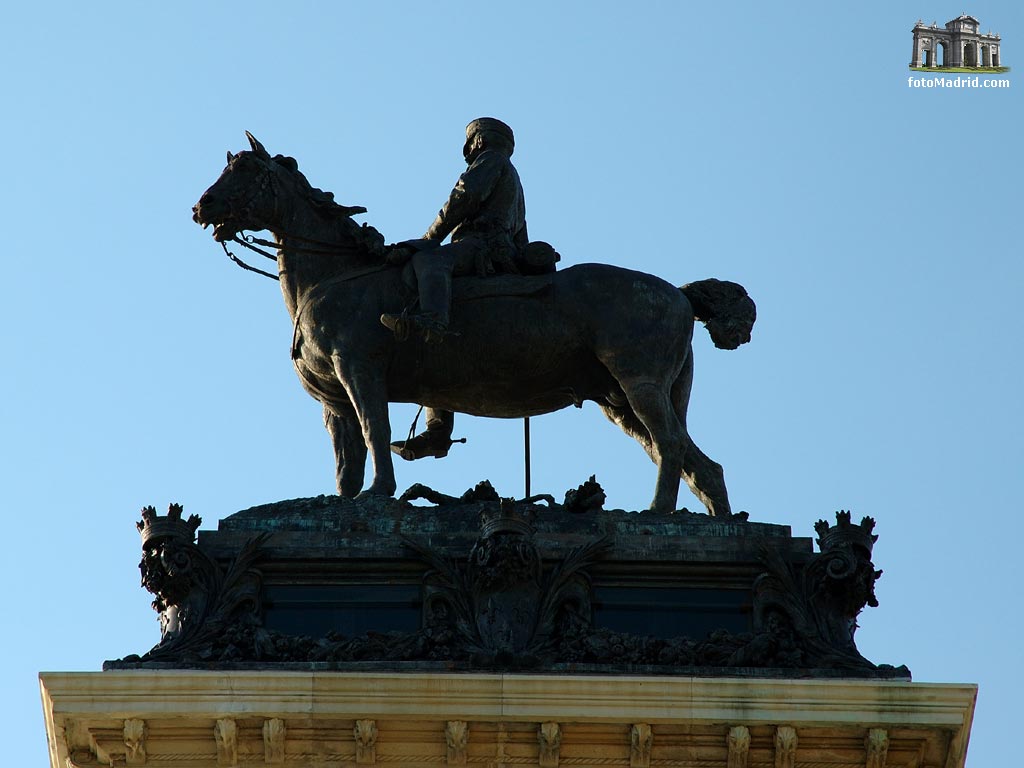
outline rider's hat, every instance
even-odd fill
[[[466,128],[466,142],[463,149],[464,156],[468,153],[470,144],[473,138],[478,132],[487,131],[492,131],[497,133],[504,137],[510,144],[510,150],[514,148],[514,135],[512,129],[506,124],[500,120],[490,117],[482,117],[474,120],[469,123]]]

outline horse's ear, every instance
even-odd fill
[[[254,152],[262,158],[269,159],[270,157],[268,152],[263,146],[250,132],[246,131],[246,135]]]

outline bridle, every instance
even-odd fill
[[[279,194],[275,184],[274,173],[269,165],[273,160],[260,158],[259,178],[250,186],[253,191],[240,206],[237,197],[228,197],[229,220],[245,221],[255,200],[265,192],[269,192],[273,201],[272,218],[278,219]],[[275,227],[276,232],[282,240],[287,240],[289,250],[315,255],[340,255],[348,252],[352,249],[337,244],[292,234]],[[230,240],[264,257],[276,262],[278,257],[260,247],[283,249],[282,243],[272,241],[245,234],[245,230],[240,230],[231,236]],[[279,281],[279,276],[250,265],[229,250],[226,241],[221,241],[221,245],[228,258],[241,268]],[[385,263],[371,268],[354,271],[348,279],[386,269],[389,265]]]

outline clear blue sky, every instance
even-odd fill
[[[0,64],[4,299],[1,303],[0,500],[9,540],[0,564],[0,713],[12,733],[4,758],[10,765],[44,765],[47,758],[35,676],[41,670],[98,670],[104,660],[146,650],[159,639],[156,618],[138,581],[138,509],[178,501],[210,527],[234,511],[263,502],[332,492],[332,457],[316,403],[303,392],[289,364],[290,327],[276,284],[236,269],[190,217],[190,208],[251,130],[271,151],[294,155],[312,182],[370,210],[365,217],[393,241],[421,234],[460,172],[463,126],[477,115],[496,115],[514,126],[532,236],[555,243],[564,263],[608,262],[652,272],[678,284],[711,276],[743,282],[759,305],[753,342],[735,352],[718,351],[698,328],[690,433],[725,468],[734,507],[811,536],[814,521],[842,508],[878,518],[879,607],[862,615],[858,646],[874,662],[906,663],[919,681],[980,683],[969,766],[1005,765],[1018,718],[1022,676],[1020,599],[1021,338],[1021,82],[1013,71],[1008,90],[908,89],[912,24],[970,13],[1004,37],[1003,62],[1024,71],[1024,10],[1018,2],[917,1],[844,4],[525,2],[496,10],[483,3],[21,3],[6,9]],[[595,472],[616,508],[642,509],[651,498],[655,470],[640,449],[590,405],[533,421],[534,489],[559,495]],[[455,432],[471,440],[444,460],[397,466],[400,489],[420,481],[455,494],[488,477],[505,496],[522,493],[521,422],[461,418]],[[414,409],[393,407],[394,433],[405,433]],[[684,489],[679,504],[699,508]]]

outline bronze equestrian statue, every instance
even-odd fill
[[[717,347],[732,349],[749,340],[755,316],[754,305],[741,286],[713,279],[678,288],[652,275],[603,264],[584,264],[542,275],[456,278],[453,283],[451,315],[443,343],[428,345],[418,333],[401,342],[379,321],[383,315],[400,315],[415,300],[398,267],[388,261],[392,252],[376,229],[350,218],[366,209],[338,205],[331,195],[311,186],[292,157],[271,155],[249,134],[251,150],[228,156],[228,165],[194,208],[195,222],[213,226],[214,239],[224,244],[245,230],[273,232],[279,278],[287,309],[294,322],[292,360],[303,387],[323,405],[325,423],[335,446],[338,493],[353,497],[362,491],[368,449],[373,462],[373,481],[363,493],[393,495],[396,487],[390,443],[389,402],[418,403],[434,409],[482,416],[515,418],[551,412],[589,400],[597,402],[607,417],[638,441],[659,468],[651,510],[673,512],[681,476],[713,516],[731,513],[721,467],[702,453],[687,434],[686,417],[693,372],[691,341],[695,318],[703,320]]]

